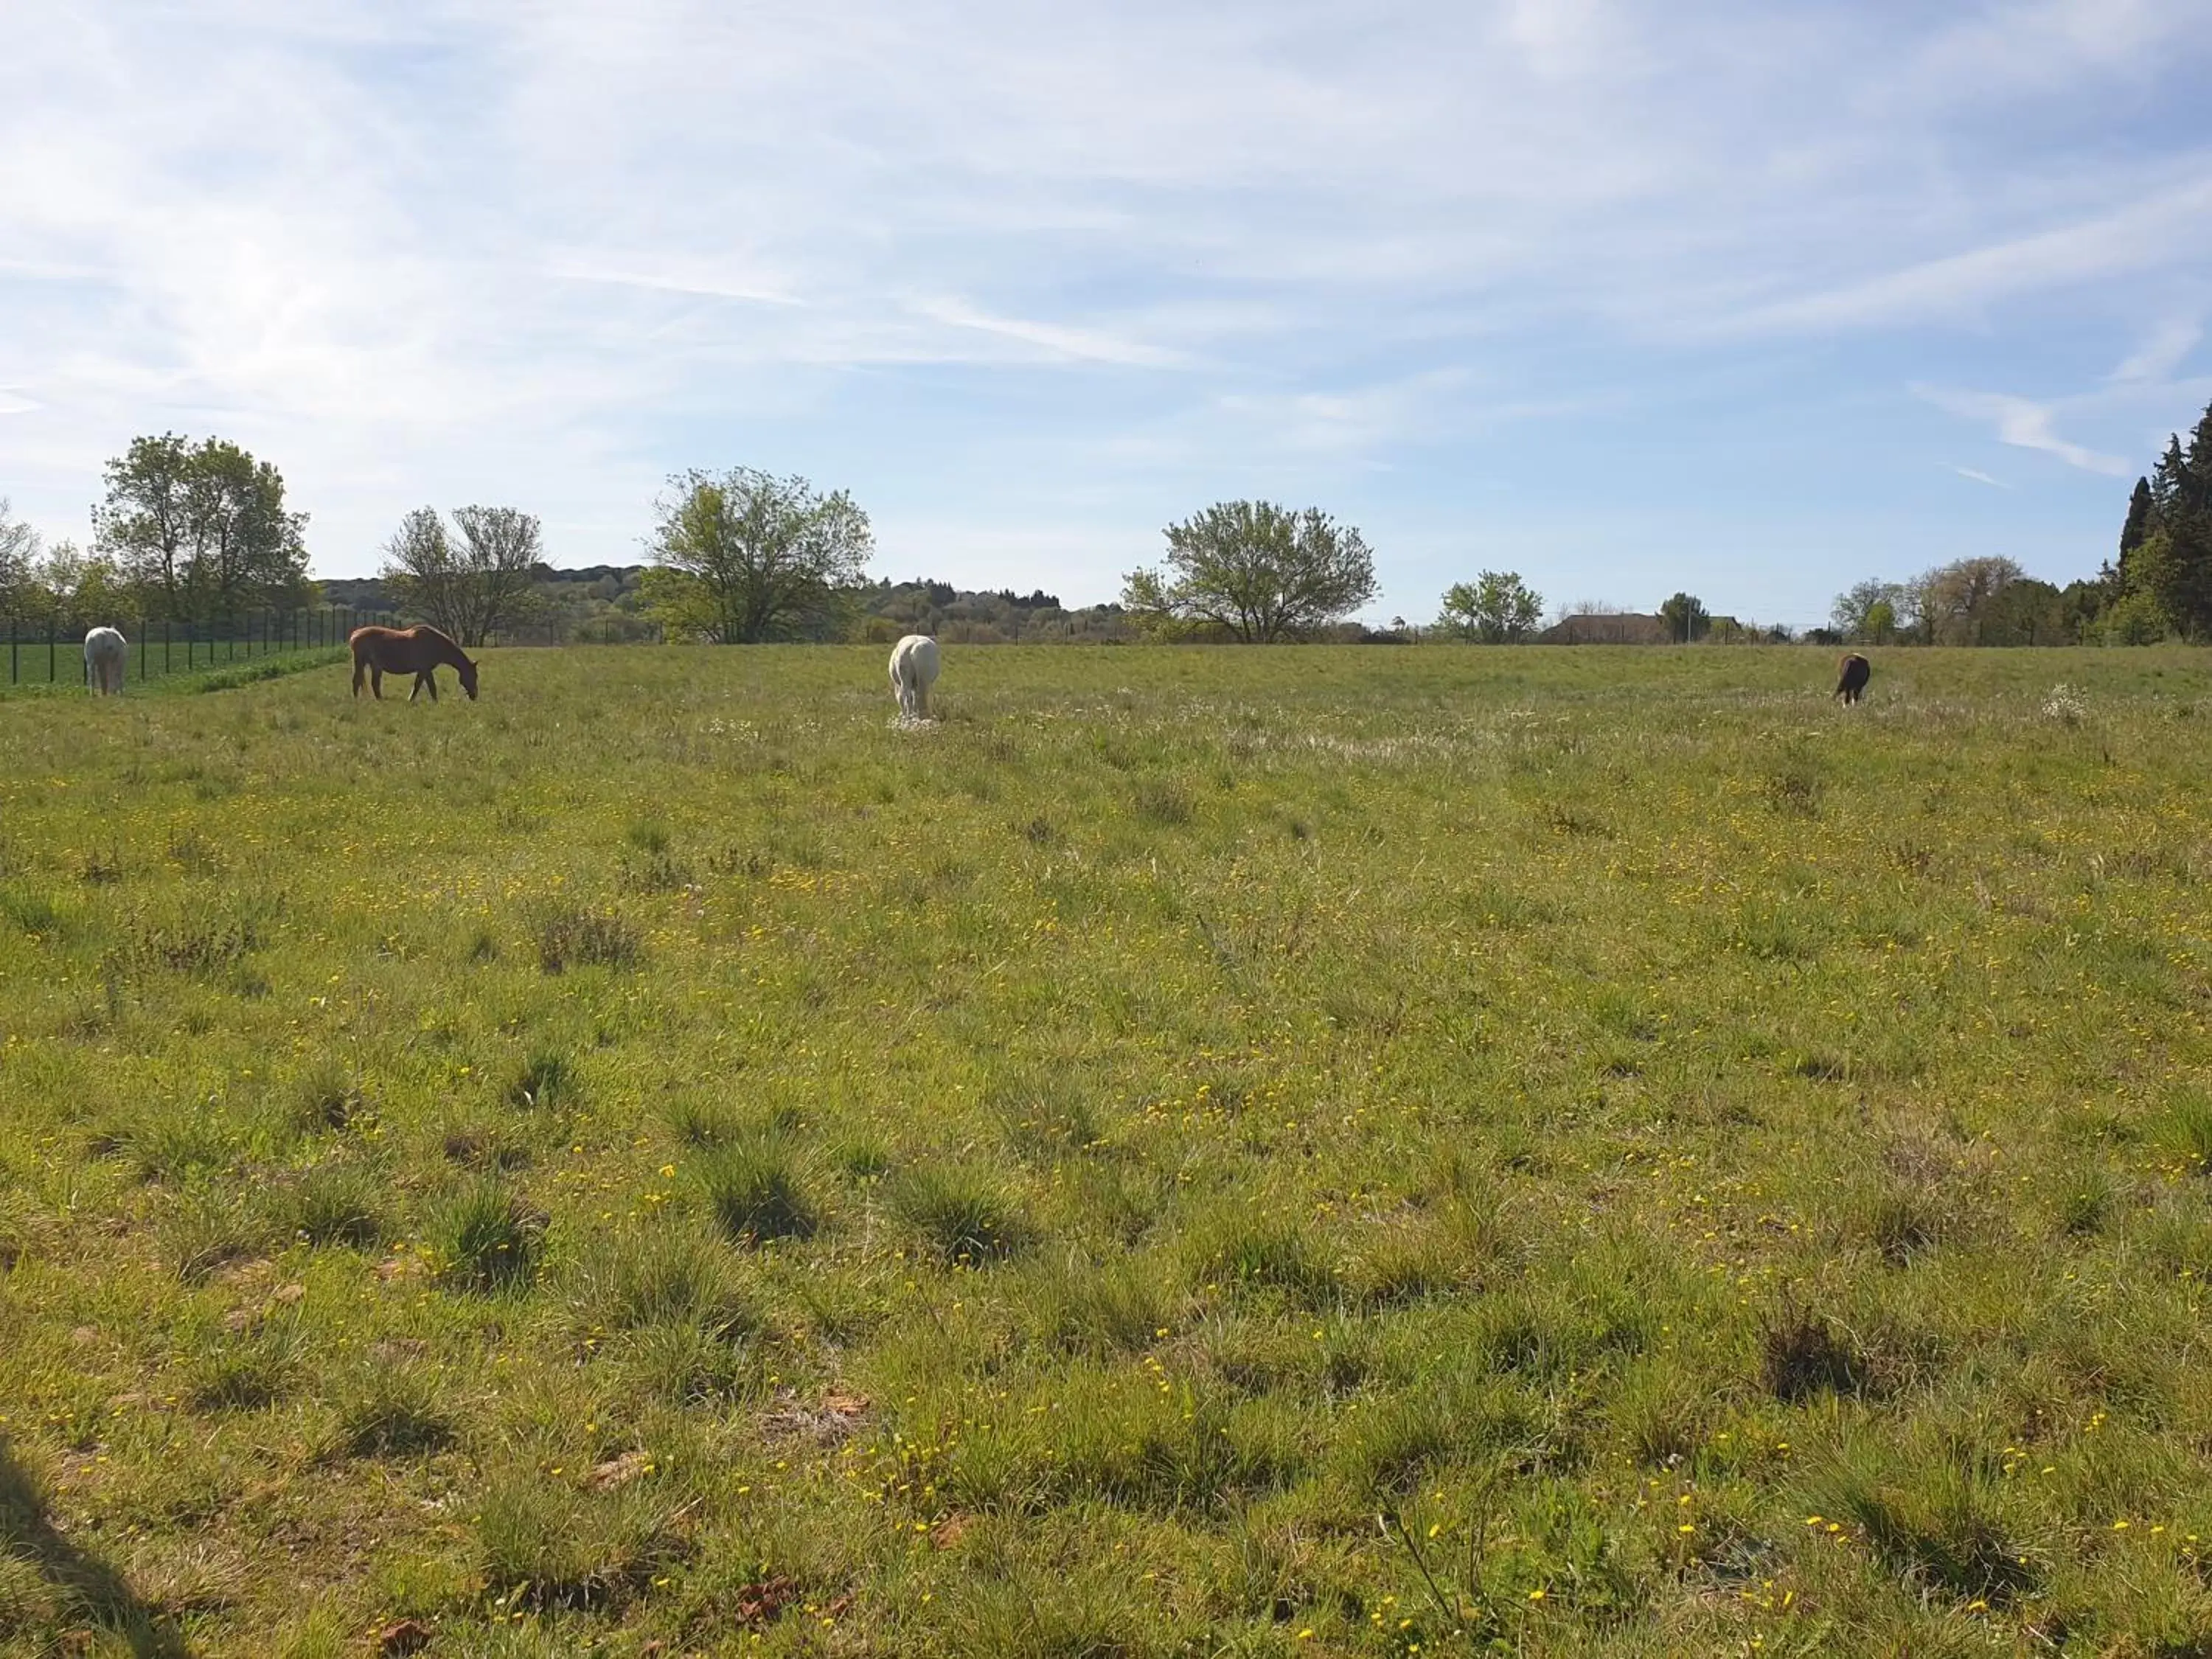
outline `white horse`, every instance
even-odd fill
[[[85,636],[83,649],[88,678],[95,695],[121,694],[125,685],[128,646],[124,635],[113,627],[100,626],[90,629]]]
[[[929,689],[938,677],[939,666],[939,646],[932,637],[913,634],[899,639],[890,658],[890,678],[903,720],[929,720],[928,702]]]

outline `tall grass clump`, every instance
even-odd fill
[[[929,1163],[906,1170],[890,1187],[889,1196],[891,1212],[932,1254],[948,1264],[979,1264],[1006,1260],[1029,1243],[1030,1229],[1016,1202],[997,1181],[964,1167]]]
[[[434,1273],[441,1281],[464,1290],[488,1293],[530,1282],[538,1268],[550,1218],[500,1180],[480,1177],[451,1194],[432,1211],[424,1231]]]
[[[757,1135],[701,1151],[690,1159],[690,1170],[709,1212],[728,1238],[748,1244],[811,1238],[821,1224],[820,1211],[810,1192],[802,1160],[781,1137]]]
[[[571,903],[556,903],[542,909],[533,920],[532,931],[542,973],[557,976],[573,966],[597,966],[617,969],[633,969],[643,963],[644,940],[636,926],[615,910],[591,908]]]
[[[687,1230],[670,1222],[611,1236],[596,1242],[574,1267],[568,1299],[573,1323],[589,1334],[629,1331],[662,1323],[694,1326],[724,1340],[757,1328],[758,1316],[744,1293],[723,1251]]]

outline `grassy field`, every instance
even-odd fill
[[[1803,650],[1017,649],[948,650],[939,726],[899,730],[875,648],[491,653],[481,702],[353,702],[343,665],[201,696],[0,704],[0,1654],[1178,1655],[2210,1653],[2212,1049],[2212,658],[2180,650],[1881,653],[1866,707],[1831,703],[1832,656]]]

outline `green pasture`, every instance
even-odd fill
[[[489,653],[481,702],[353,701],[343,663],[201,696],[0,702],[0,1654],[1120,1656],[2212,1654],[2212,1173],[2211,657],[2183,649],[1879,653],[1868,704],[1838,706],[1827,652],[1429,647],[947,649],[936,726],[900,730],[878,648],[652,648]]]

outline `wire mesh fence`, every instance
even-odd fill
[[[200,672],[232,663],[341,647],[353,628],[395,621],[390,612],[327,606],[250,611],[216,618],[181,619],[52,614],[35,618],[6,618],[4,646],[0,646],[9,685],[88,683],[82,640],[90,628],[116,627],[126,638],[126,680],[142,683],[174,674]]]

